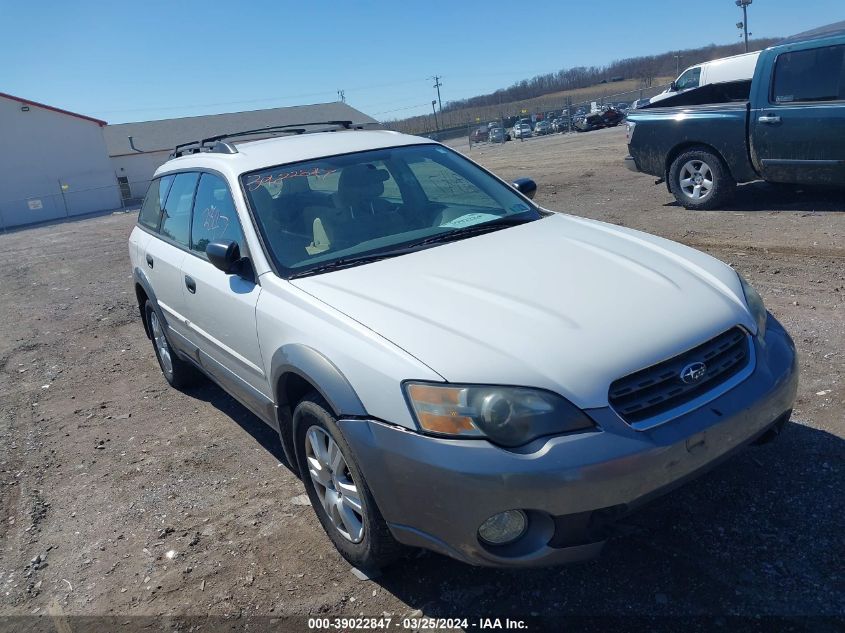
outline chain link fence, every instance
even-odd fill
[[[135,210],[139,208],[142,200],[131,192],[146,191],[149,181],[130,182],[125,178],[118,178],[114,185],[98,187],[77,188],[59,178],[54,189],[35,191],[23,198],[9,199],[0,199],[0,231],[5,232],[11,229],[49,222],[65,220],[101,213]]]

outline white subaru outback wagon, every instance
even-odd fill
[[[278,128],[276,137],[238,143],[218,136],[180,148],[157,170],[128,243],[141,318],[165,377],[173,387],[185,387],[201,371],[279,432],[287,461],[300,475],[320,522],[339,552],[356,567],[373,568],[387,564],[407,546],[427,548],[472,564],[499,566],[552,565],[597,556],[615,520],[752,442],[771,438],[789,420],[798,382],[794,345],[786,331],[766,310],[758,293],[726,264],[680,244],[629,229],[544,210],[531,202],[537,185],[527,179],[508,184],[450,148],[426,139],[378,130],[350,130],[346,121],[317,132]]]

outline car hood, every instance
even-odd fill
[[[386,260],[292,281],[295,285],[362,324],[419,359],[449,382],[531,386],[553,390],[583,408],[607,406],[608,385],[618,378],[683,352],[740,323],[753,332],[755,325],[746,308],[738,277],[730,267],[707,255],[671,241],[624,228],[556,213],[541,220]]]

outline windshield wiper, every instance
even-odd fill
[[[409,247],[417,247],[432,244],[445,243],[460,240],[469,237],[499,230],[505,228],[524,224],[533,221],[532,219],[501,218],[501,219],[460,228],[435,235],[413,243]]]
[[[344,257],[292,274],[288,279],[293,279],[333,271],[356,266],[406,254],[413,252],[418,249],[409,247],[400,248],[357,256]]]

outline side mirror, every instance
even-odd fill
[[[537,184],[533,179],[527,178],[520,178],[512,182],[512,186],[524,195],[530,199],[533,199],[537,190]]]
[[[678,87],[675,81],[672,81],[669,87],[669,90],[672,92],[676,92],[678,91]]]
[[[206,247],[206,253],[210,262],[217,268],[227,274],[241,274],[243,265],[243,260],[241,257],[238,243],[233,240],[228,242],[211,242]]]

